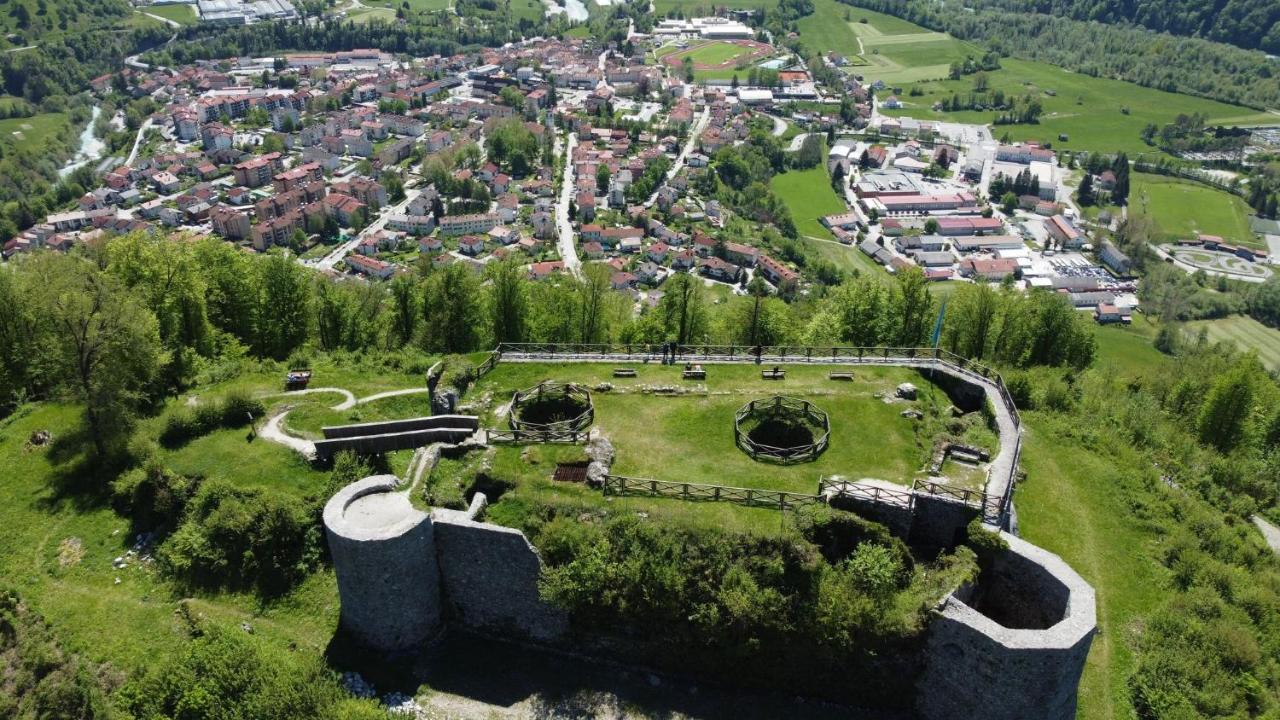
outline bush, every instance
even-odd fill
[[[45,621],[20,599],[15,591],[0,589],[0,679],[0,717],[44,719],[77,718],[84,720],[97,720],[112,717],[105,697],[110,688],[104,686],[99,673],[86,661],[62,647]]]
[[[194,411],[184,408],[174,411],[167,417],[160,435],[160,443],[168,448],[177,448],[221,428],[233,428],[247,426],[250,422],[250,417],[259,418],[265,414],[264,403],[240,392],[234,392],[223,398],[199,404]]]
[[[306,505],[293,497],[257,488],[239,488],[222,481],[211,481],[203,484],[189,504],[183,521],[176,532],[164,542],[157,554],[161,566],[176,579],[190,586],[212,588],[254,589],[265,595],[277,595],[290,589],[318,560],[321,549],[314,515]]]
[[[189,500],[199,486],[199,479],[189,478],[173,473],[154,460],[143,467],[133,469],[120,476],[111,483],[113,508],[119,513],[129,517],[135,532],[155,531],[166,532],[177,526]]]
[[[284,720],[358,720],[390,717],[374,700],[357,700],[342,689],[335,674],[314,654],[283,652],[248,634],[214,625],[198,628],[199,635],[176,657],[131,680],[117,695],[117,703],[136,718],[182,718],[186,720],[256,720],[263,717]]]

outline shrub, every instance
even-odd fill
[[[161,547],[157,556],[162,567],[179,581],[195,587],[254,589],[266,595],[277,595],[291,588],[319,558],[319,534],[315,532],[315,517],[302,502],[292,497],[258,488],[240,488],[222,481],[211,481],[203,484],[188,505],[187,513],[178,529]]]
[[[97,720],[112,717],[105,697],[110,688],[104,686],[100,675],[90,663],[62,647],[45,621],[22,601],[15,591],[0,589],[0,678],[4,679],[0,687],[0,717],[45,719],[64,718],[78,718],[82,720]]]
[[[186,409],[181,409],[171,413],[166,419],[164,427],[161,432],[159,438],[161,444],[169,448],[174,448],[182,446],[203,434],[194,413]]]
[[[113,508],[118,512],[130,518],[134,531],[167,531],[176,527],[189,500],[199,485],[199,479],[189,478],[173,473],[154,460],[142,467],[133,469],[123,474],[111,483]]]
[[[211,400],[198,405],[194,411],[184,408],[172,412],[167,418],[159,440],[165,447],[176,448],[221,428],[231,428],[242,427],[249,424],[250,417],[259,418],[265,414],[264,403],[241,392],[234,392],[223,398]]]
[[[265,413],[265,406],[261,401],[253,398],[242,392],[234,392],[224,397],[221,403],[220,416],[220,424],[227,428],[243,427],[251,422],[250,416],[255,419],[262,417]]]

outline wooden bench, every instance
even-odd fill
[[[855,378],[852,372],[833,372],[829,373],[829,380],[840,380],[851,381]]]
[[[633,378],[637,377],[637,372],[635,369],[623,368],[617,368],[613,370],[613,377],[618,378]]]
[[[785,379],[786,370],[773,369],[771,370],[766,370],[762,371],[762,379],[769,379],[778,380]]]
[[[706,369],[692,369],[683,371],[683,378],[687,379],[706,380]]]

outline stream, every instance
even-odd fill
[[[78,148],[76,154],[68,164],[59,170],[59,177],[63,179],[79,168],[97,160],[101,157],[106,148],[106,143],[94,135],[94,127],[102,111],[98,105],[93,105],[91,118],[80,135]]]

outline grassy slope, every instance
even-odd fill
[[[849,24],[843,19],[847,8],[831,0],[814,0],[814,13],[801,19],[798,23],[798,30],[804,44],[811,49],[822,51],[834,51],[852,58],[858,54],[857,37]]]
[[[831,187],[829,178],[824,167],[819,166],[805,170],[794,170],[774,176],[771,182],[772,189],[789,208],[798,231],[802,235],[824,238],[833,237],[819,221],[822,216],[845,212],[848,207]]]
[[[1154,220],[1158,228],[1167,239],[1187,238],[1202,233],[1221,236],[1230,242],[1247,244],[1265,248],[1265,244],[1255,239],[1248,222],[1249,207],[1241,197],[1204,185],[1176,178],[1137,173],[1132,177],[1130,199],[1131,211],[1149,214]]]
[[[1268,327],[1248,316],[1238,315],[1219,319],[1192,322],[1187,324],[1186,329],[1193,335],[1203,330],[1210,342],[1224,342],[1236,345],[1239,349],[1256,351],[1262,363],[1272,370],[1280,370],[1280,330]]]

